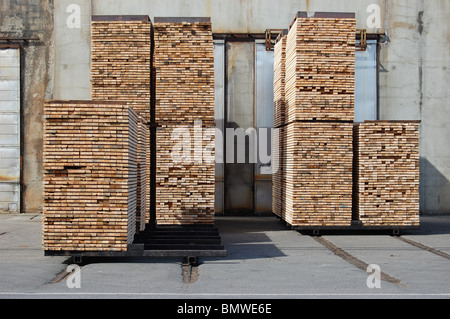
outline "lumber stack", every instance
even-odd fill
[[[156,134],[156,217],[158,225],[179,225],[214,224],[215,178],[214,149],[214,134],[205,137],[206,131],[215,128],[214,104],[214,59],[212,29],[210,18],[155,18],[154,28],[155,32],[155,59],[156,81],[155,120],[158,126]],[[206,146],[212,156],[208,162],[202,155]],[[180,160],[179,147],[184,147],[182,153]]]
[[[275,125],[282,129],[280,146],[278,150],[274,150],[274,154],[280,154],[281,169],[274,175],[273,204],[274,212],[292,226],[350,226],[352,218],[352,186],[353,150],[354,90],[356,20],[353,14],[316,13],[314,17],[307,17],[306,13],[298,13],[287,34],[278,41],[275,47],[274,79],[275,117]],[[282,57],[283,45],[285,52],[284,62]],[[284,105],[284,120],[282,109]]]
[[[355,63],[355,43],[356,21],[354,14],[341,13],[337,14],[316,13],[314,17],[307,17],[305,13],[299,13],[290,28],[286,41],[286,78],[285,82],[286,106],[286,123],[298,120],[321,120],[354,121]]]
[[[215,179],[214,144],[214,128],[210,128],[209,132],[200,126],[185,127],[169,125],[164,125],[157,128],[157,146],[156,211],[158,225],[181,225],[214,224]]]
[[[274,127],[278,128],[279,127],[285,124],[285,86],[286,70],[285,66],[286,62],[286,43],[287,35],[285,34],[281,33],[275,44],[274,49]]]
[[[122,101],[127,103],[144,119],[144,123],[150,124],[152,120],[151,102],[152,98],[152,86],[154,82],[153,62],[153,26],[148,16],[93,16],[91,24],[91,51],[91,83],[92,99],[97,100]],[[147,191],[145,208],[147,224],[150,220],[150,185],[151,181],[150,142],[145,146],[149,152],[146,169]]]
[[[282,218],[284,218],[284,202],[285,174],[285,155],[286,144],[285,127],[275,128],[273,148],[272,151],[273,174],[272,175],[272,207],[273,213]]]
[[[356,217],[365,226],[419,226],[419,122],[409,121],[369,121],[356,124],[354,128],[355,152],[355,204],[354,208]]]
[[[93,16],[91,24],[91,51],[91,69],[92,99],[101,100],[127,101],[140,116],[150,123],[151,87],[151,81],[152,43],[151,39],[152,29],[152,24],[148,16]]]
[[[44,141],[44,194],[43,225],[43,250],[81,251],[124,251],[133,240],[136,230],[136,225],[138,142],[138,126],[139,118],[132,108],[121,102],[89,101],[46,101],[45,106]]]
[[[149,220],[149,211],[148,207],[150,204],[149,200],[150,198],[149,194],[150,182],[147,177],[149,173],[147,169],[148,167],[147,163],[150,160],[149,155],[150,155],[148,146],[150,142],[150,131],[143,118],[140,118],[138,125],[138,133],[137,156],[137,193],[136,224],[136,231],[139,232],[145,230],[145,227]]]
[[[154,28],[155,32],[155,57],[156,79],[156,96],[155,117],[156,123],[192,123],[200,118],[206,126],[211,126],[214,122],[214,58],[212,28],[210,18],[155,18]]]
[[[303,122],[294,122],[286,127],[285,171],[284,198],[285,206],[285,221],[294,226],[350,226],[352,217],[352,167],[353,163],[352,146],[353,123]]]

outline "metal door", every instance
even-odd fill
[[[225,70],[225,44],[224,40],[214,40],[214,53],[215,75],[215,114],[216,130],[220,131],[216,136],[215,140],[216,144],[215,153],[216,162],[215,167],[215,214],[224,214],[224,153],[223,134],[225,127],[224,109],[225,95],[225,78],[224,74]]]
[[[20,212],[20,56],[19,49],[0,49],[0,212]]]
[[[256,123],[255,127],[257,131],[258,143],[258,161],[255,167],[255,201],[255,205],[254,209],[256,214],[266,214],[272,212],[272,161],[271,157],[272,141],[272,129],[274,125],[273,116],[274,116],[273,107],[273,77],[274,51],[266,51],[266,44],[264,40],[256,42],[256,76],[255,113]]]
[[[242,138],[241,132],[251,132],[255,127],[254,111],[255,71],[255,44],[253,40],[246,42],[226,42],[225,74],[226,88],[225,123],[226,132],[224,133],[225,147],[225,158],[226,162],[224,170],[225,174],[224,178],[225,196],[225,213],[254,214],[254,171],[255,163],[250,160],[250,145],[252,141],[249,137]],[[236,133],[236,137],[230,133]],[[243,154],[242,149],[246,149]]]
[[[367,40],[367,49],[364,51],[357,51],[356,54],[355,91],[355,122],[363,122],[366,120],[377,120],[377,40]]]

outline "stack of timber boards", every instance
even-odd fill
[[[214,127],[207,128],[195,126],[185,127],[169,125],[164,125],[157,128],[157,164],[156,187],[156,219],[158,225],[214,225],[215,183],[215,163],[214,152],[215,148]]]
[[[137,227],[136,232],[144,231],[145,227],[149,220],[147,205],[149,205],[148,201],[149,197],[149,191],[148,190],[150,181],[147,180],[147,163],[150,159],[149,158],[149,148],[146,146],[149,145],[150,133],[149,129],[144,120],[141,117],[138,123],[138,146],[137,175],[137,207],[136,211],[137,221],[136,219]]]
[[[272,207],[273,213],[283,219],[284,219],[285,215],[284,204],[284,192],[286,179],[285,178],[285,163],[286,135],[285,137],[286,127],[275,128],[274,135],[274,140],[272,152],[273,163],[272,188]]]
[[[210,18],[157,18],[154,23],[155,37],[156,98],[155,121],[159,124],[170,122],[175,123],[192,123],[200,118],[206,126],[212,126],[214,122],[214,60],[212,26]]]
[[[275,45],[274,50],[274,127],[279,127],[285,124],[285,73],[286,51],[286,41],[287,35],[281,34]]]
[[[293,23],[289,31],[286,42],[286,78],[285,82],[286,106],[286,123],[298,120],[321,120],[354,121],[355,63],[355,43],[356,21],[354,14],[340,13],[316,13],[314,17],[307,17],[305,13],[299,13]]]
[[[128,101],[134,110],[148,122],[150,122],[151,88],[152,43],[151,39],[152,29],[152,24],[148,16],[93,16],[91,24],[92,39],[91,75],[92,81],[92,99],[99,100]]]
[[[419,122],[409,121],[367,121],[367,122],[355,124],[354,130],[355,152],[355,195],[354,209],[357,219],[361,221],[363,226],[419,226],[419,138]]]
[[[157,225],[214,225],[215,177],[214,150],[214,136],[203,140],[205,129],[215,129],[214,100],[214,60],[212,26],[209,18],[166,18],[156,17],[154,25],[155,35],[155,59],[156,81],[155,120],[158,126],[156,137],[156,217]],[[206,161],[201,154],[208,146],[213,157]],[[176,153],[186,151],[183,161]],[[195,139],[200,128],[200,140]],[[183,142],[180,136],[189,138]],[[179,135],[180,130],[187,135]]]
[[[44,194],[43,225],[43,249],[47,251],[126,251],[128,244],[132,243],[136,230],[136,219],[138,143],[138,126],[139,118],[132,108],[121,102],[89,101],[46,101],[45,106],[44,141]]]
[[[293,227],[350,226],[352,219],[352,205],[353,133],[354,107],[355,40],[356,24],[355,15],[346,13],[317,13],[311,18],[305,13],[298,12],[286,36],[278,41],[275,48],[274,83],[274,98],[283,102],[275,106],[275,125],[282,129],[279,149],[281,168],[274,176],[273,203],[274,212]],[[280,109],[279,105],[284,105],[284,120]],[[284,73],[284,102],[282,88],[282,78]],[[285,54],[283,62],[283,42],[285,42]]]
[[[293,226],[350,226],[352,218],[352,168],[353,162],[352,145],[353,123],[301,122],[294,122],[285,127],[286,133],[286,149],[284,153],[285,168],[284,201],[284,217],[286,222]]]
[[[143,118],[145,123],[151,123],[152,119],[151,101],[154,72],[152,72],[153,26],[148,16],[93,16],[91,24],[92,38],[91,36],[92,48],[91,65],[92,99],[98,100],[125,101]],[[146,214],[147,224],[150,220],[150,191],[151,179],[150,144],[146,144],[149,158],[147,162]]]

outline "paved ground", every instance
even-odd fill
[[[295,298],[450,298],[450,216],[422,217],[422,230],[405,232],[398,239],[385,233],[355,234],[325,234],[318,238],[287,229],[278,219],[270,217],[218,217],[217,223],[228,254],[223,258],[201,258],[199,267],[194,267],[190,277],[181,275],[183,271],[180,258],[92,258],[82,265],[77,277],[67,277],[66,269],[73,261],[68,257],[45,257],[41,249],[41,216],[27,215],[0,215],[0,298],[197,298],[262,298],[266,299]],[[368,274],[367,267],[370,263],[380,267],[380,276]],[[68,288],[79,283],[81,288]],[[375,288],[368,288],[368,280]]]

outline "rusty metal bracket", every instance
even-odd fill
[[[285,30],[283,29],[266,29],[265,33],[265,37],[266,51],[273,51],[274,45],[274,41],[278,36],[280,34]]]
[[[356,51],[366,51],[367,47],[367,31],[364,29],[361,29],[357,30],[357,38],[359,33],[360,43],[361,44],[357,44],[356,47]]]

